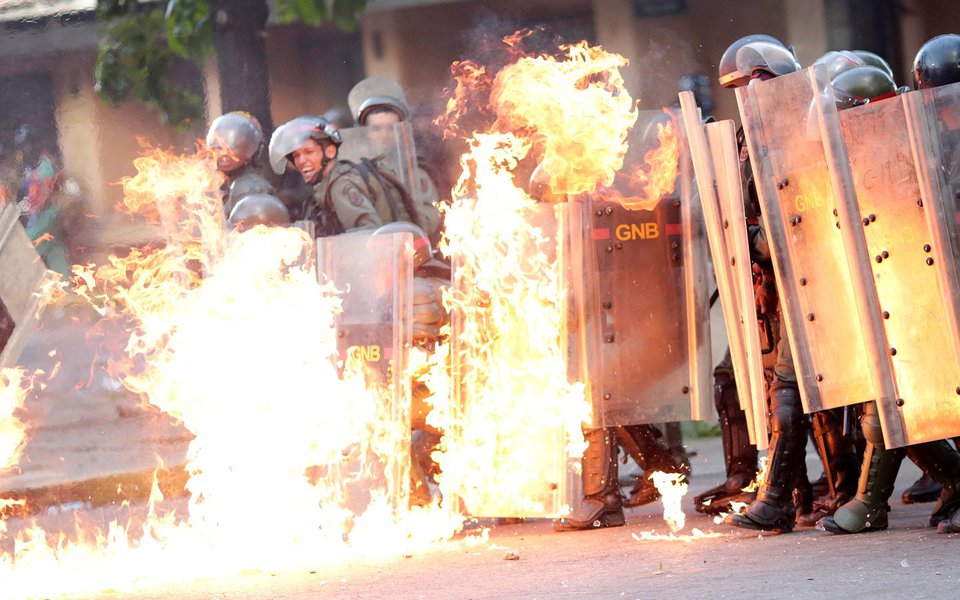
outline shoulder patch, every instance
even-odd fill
[[[364,196],[356,185],[351,182],[347,182],[344,186],[342,191],[351,204],[358,207],[362,206],[364,202]]]

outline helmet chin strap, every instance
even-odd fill
[[[315,185],[321,181],[326,173],[327,167],[334,159],[328,158],[325,153],[318,168],[317,172],[309,181],[305,181],[307,185]]]

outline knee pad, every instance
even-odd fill
[[[771,428],[774,433],[789,434],[801,430],[803,419],[803,412],[798,389],[786,386],[771,389]]]

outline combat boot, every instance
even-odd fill
[[[757,451],[755,446],[750,443],[745,413],[740,407],[735,381],[727,372],[715,373],[714,401],[719,417],[727,479],[721,484],[709,489],[694,498],[695,509],[699,512],[707,514],[718,514],[732,511],[731,502],[752,503],[756,498],[756,492],[745,492],[744,488],[749,487],[756,477],[757,461]]]
[[[791,387],[782,387],[771,390],[771,437],[768,452],[768,470],[757,495],[757,499],[749,505],[743,514],[729,514],[724,521],[729,525],[755,530],[787,532],[792,531],[796,518],[796,510],[791,498],[799,471],[799,461],[803,460],[802,452],[805,446],[806,434],[798,389]]]
[[[931,526],[938,526],[941,521],[948,520],[960,506],[960,454],[945,440],[911,446],[907,447],[907,456],[935,481],[939,483],[942,488],[939,498],[929,521]]]
[[[654,472],[660,471],[666,473],[682,473],[689,476],[689,471],[681,464],[661,441],[663,436],[659,429],[652,425],[638,425],[622,426],[616,428],[619,443],[641,468],[644,473],[638,479],[632,490],[629,498],[623,502],[623,507],[636,507],[651,503],[659,498],[660,494],[650,478]]]
[[[825,469],[825,477],[827,481],[827,498],[814,502],[810,511],[800,511],[801,515],[798,519],[798,525],[812,527],[823,517],[833,515],[838,508],[849,501],[857,492],[860,467],[852,438],[842,435],[842,413],[835,409],[815,413],[812,418],[813,432],[812,436]]]
[[[947,521],[941,521],[938,525],[937,533],[960,533],[960,510],[954,512],[951,518]]]
[[[889,509],[888,500],[893,490],[897,474],[906,452],[903,448],[888,450],[882,446],[868,443],[866,447],[857,492],[853,499],[837,509],[833,516],[826,516],[819,523],[825,530],[838,534],[845,534],[886,529],[888,525],[887,516]]]
[[[935,502],[939,497],[942,489],[939,483],[935,482],[924,472],[920,478],[904,491],[902,495],[902,502],[906,504]]]
[[[582,476],[584,495],[581,505],[569,516],[556,522],[553,528],[557,531],[575,531],[620,526],[625,524],[620,488],[617,476],[618,472],[617,457],[618,446],[616,432],[610,428],[592,430],[585,434],[587,445],[582,461]]]

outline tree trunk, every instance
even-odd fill
[[[269,139],[273,129],[273,125],[270,107],[270,90],[266,54],[266,27],[269,11],[266,0],[211,0],[210,5],[215,49],[218,63],[222,112],[239,111],[249,112],[258,119],[264,131],[265,139]]]

